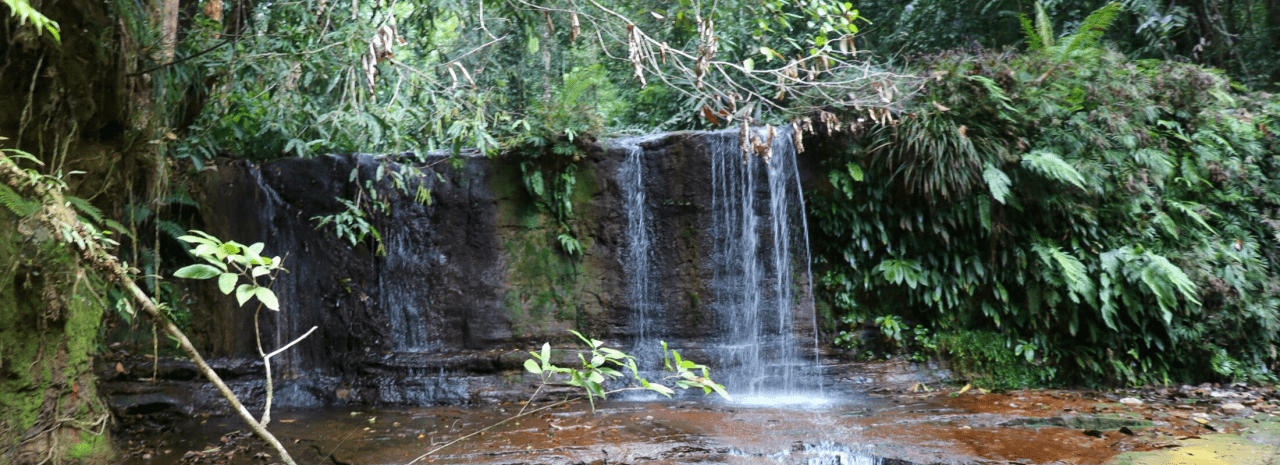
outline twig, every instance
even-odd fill
[[[579,400],[583,397],[577,397],[560,401],[537,409],[522,413],[516,415],[500,421],[482,429],[458,438],[433,449],[419,456],[405,465],[411,465],[437,452],[461,441],[475,436],[507,423],[513,420]]]
[[[128,77],[133,77],[150,73],[157,70],[185,62],[204,55],[231,42],[232,37],[228,37],[220,42],[204,50],[189,56],[166,63],[160,64],[144,70],[125,75]]]
[[[307,337],[318,328],[318,326],[314,326],[304,334],[291,342],[271,353],[266,355],[265,358],[270,358],[275,356],[291,347]]]

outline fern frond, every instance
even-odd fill
[[[1045,239],[1032,245],[1033,249],[1047,267],[1057,269],[1060,273],[1062,280],[1071,292],[1073,301],[1077,301],[1081,297],[1092,302],[1095,291],[1095,285],[1088,275],[1086,266],[1078,259]]]
[[[185,228],[175,222],[166,220],[159,220],[156,225],[159,230],[172,238],[176,240],[181,237],[187,235]]]
[[[47,30],[55,40],[60,43],[60,27],[58,23],[52,20],[34,8],[28,0],[1,0],[7,6],[8,6],[11,12],[11,16],[16,18],[20,26],[26,24],[29,20],[35,28],[38,35]]]
[[[26,199],[11,189],[6,185],[0,183],[0,201],[6,208],[19,217],[26,217],[35,213],[38,209],[39,205],[37,202]]]
[[[1121,8],[1119,2],[1112,2],[1093,12],[1083,21],[1075,33],[1064,40],[1066,52],[1094,48],[1105,32],[1115,21]]]
[[[1170,323],[1172,319],[1172,311],[1177,305],[1179,295],[1195,306],[1199,306],[1200,302],[1196,297],[1196,286],[1183,270],[1170,262],[1166,257],[1146,251],[1143,255],[1147,263],[1141,270],[1140,275],[1141,280],[1154,295],[1161,310],[1163,319],[1166,324]]]
[[[1024,14],[1019,14],[1019,20],[1027,41],[1029,51],[1040,51],[1044,50],[1044,40],[1037,31],[1031,19]]]
[[[1022,161],[1023,166],[1046,177],[1060,182],[1069,183],[1081,189],[1086,189],[1084,177],[1070,164],[1054,153],[1044,150],[1035,150],[1023,156]]]
[[[175,204],[193,207],[199,207],[199,204],[187,193],[183,191],[177,191],[167,196],[166,201],[170,204]]]
[[[1037,0],[1035,4],[1036,14],[1036,19],[1035,24],[1038,36],[1041,42],[1042,48],[1047,49],[1053,47],[1055,43],[1052,25],[1045,11],[1041,2]]]
[[[1010,178],[1001,170],[988,162],[983,172],[983,178],[987,183],[993,198],[1002,204],[1006,204],[1011,192],[1010,188],[1011,184]]]
[[[85,199],[69,195],[64,198],[75,209],[91,220],[96,224],[102,222],[103,218],[101,210],[95,207]]]
[[[1205,207],[1203,205],[1193,202],[1185,202],[1169,199],[1165,199],[1165,205],[1187,217],[1200,226],[1204,228],[1211,233],[1216,234],[1216,230],[1210,226],[1198,212]],[[1213,211],[1205,209],[1211,213]]]
[[[1165,178],[1174,173],[1175,165],[1173,159],[1166,153],[1158,150],[1147,148],[1135,150],[1132,155],[1135,162],[1140,166],[1148,168],[1153,175],[1160,179]]]

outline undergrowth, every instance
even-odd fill
[[[960,368],[1005,387],[1046,383],[1139,384],[1211,380],[1275,381],[1280,322],[1280,169],[1273,156],[1280,148],[1280,103],[1271,95],[1242,91],[1216,70],[1167,61],[1132,60],[1095,42],[1109,12],[1101,11],[1076,33],[1056,40],[1048,33],[1035,33],[1033,51],[947,53],[926,59],[922,73],[934,77],[897,121],[880,121],[825,148],[834,154],[824,161],[829,183],[816,189],[810,207],[823,294],[839,317],[864,323],[891,315],[926,325],[939,336],[938,353],[952,357]]]

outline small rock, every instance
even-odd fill
[[[1139,399],[1132,397],[1126,397],[1119,400],[1121,404],[1129,405],[1133,406],[1142,405],[1143,401]]]
[[[1220,408],[1227,411],[1238,411],[1246,409],[1245,406],[1237,402],[1230,402],[1221,405]]]
[[[643,418],[645,419],[643,420],[650,421],[654,420],[654,416],[647,416]]]
[[[1207,421],[1211,418],[1208,414],[1201,412],[1196,412],[1190,415],[1194,419],[1202,419]]]

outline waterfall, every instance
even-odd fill
[[[434,349],[439,338],[439,327],[428,323],[433,319],[429,311],[429,286],[410,278],[427,276],[431,267],[444,259],[440,257],[433,257],[423,251],[423,247],[411,240],[414,229],[398,224],[390,224],[383,233],[383,245],[386,249],[386,255],[381,257],[377,284],[382,306],[389,325],[389,334],[393,341],[393,346],[397,352],[425,352]]]
[[[713,263],[715,274],[712,284],[715,299],[712,304],[721,322],[721,340],[717,351],[721,382],[742,396],[798,394],[804,385],[802,377],[813,366],[801,358],[796,316],[812,308],[812,297],[809,293],[807,232],[794,150],[789,128],[782,128],[771,142],[772,158],[767,161],[753,153],[744,160],[737,132],[729,131],[715,134],[710,149],[713,190],[711,211],[714,242]],[[763,131],[755,130],[756,137],[767,138]]]
[[[655,138],[655,135],[618,141],[621,148],[628,154],[618,170],[618,178],[624,199],[624,210],[626,215],[625,248],[622,254],[626,278],[627,300],[633,310],[628,322],[633,326],[634,338],[630,353],[635,356],[643,369],[650,371],[658,367],[658,360],[662,357],[652,324],[662,315],[663,305],[657,291],[653,268],[652,227],[652,213],[645,190],[645,153],[639,144]]]
[[[716,325],[714,338],[705,344],[714,379],[724,384],[734,396],[781,396],[816,390],[822,386],[814,364],[804,356],[797,334],[814,331],[807,229],[794,149],[789,128],[780,128],[772,143],[772,156],[769,162],[753,154],[744,160],[736,130],[705,134],[711,197],[706,209],[712,274],[709,286],[713,299],[708,303]],[[628,156],[618,170],[627,221],[625,249],[622,253],[636,347],[643,365],[655,367],[660,354],[649,352],[664,335],[654,323],[664,310],[653,262],[653,202],[646,203],[644,151],[636,139],[619,141]],[[757,137],[768,137],[762,130],[756,130]]]

